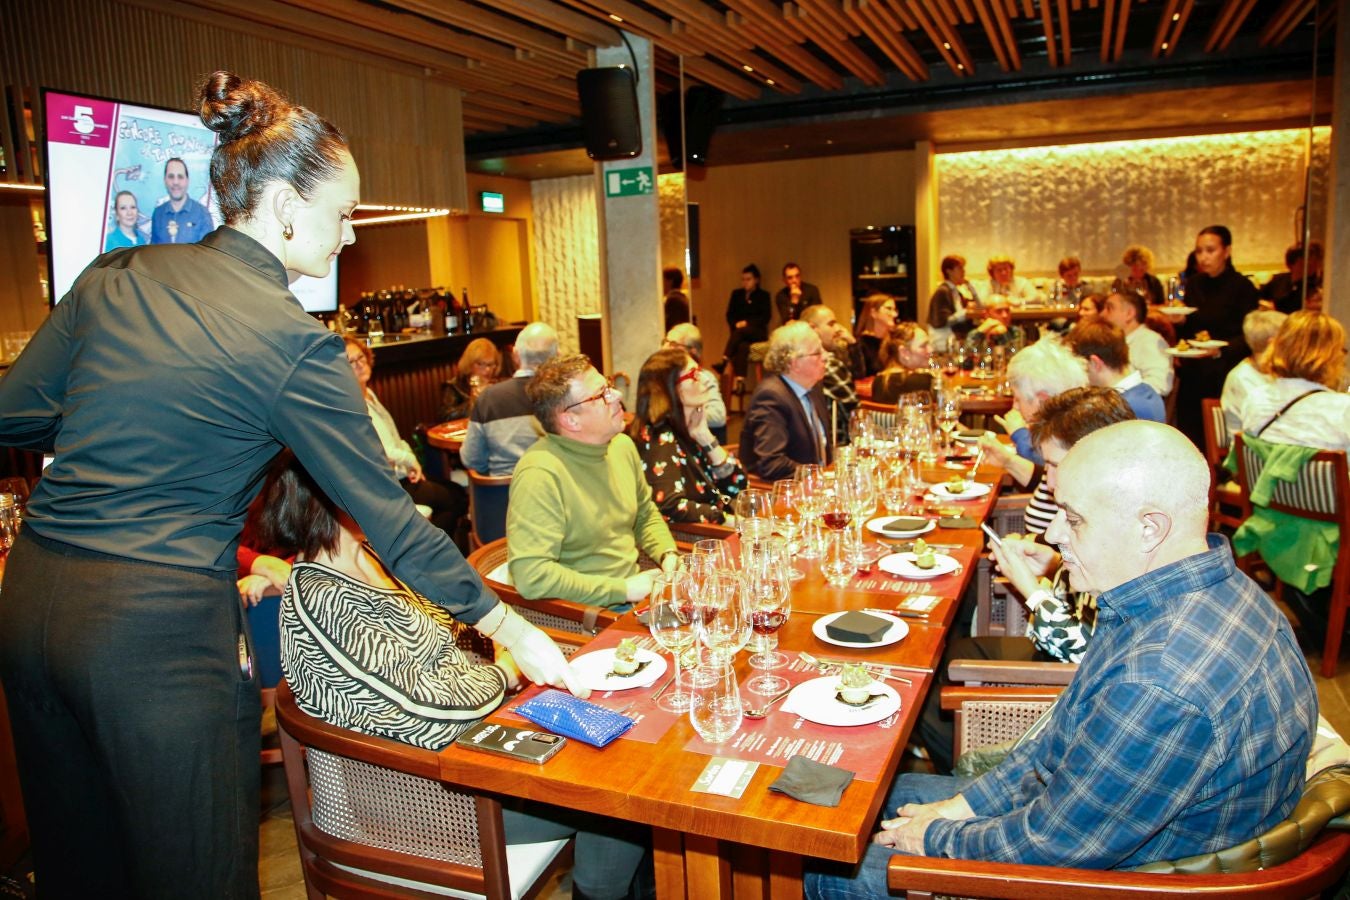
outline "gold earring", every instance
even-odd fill
[[[283,238],[288,241],[292,239],[294,235],[294,231],[292,225],[286,224],[283,229],[282,234]]]

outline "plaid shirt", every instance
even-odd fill
[[[850,414],[859,404],[852,374],[847,364],[835,353],[825,352],[826,372],[820,383],[829,408],[838,407],[838,411],[831,416],[836,426],[834,438],[836,446],[849,443],[848,425]]]
[[[1084,868],[1128,867],[1228,848],[1262,833],[1287,816],[1302,792],[1306,764],[1317,717],[1317,697],[1308,668],[1285,618],[1254,582],[1237,570],[1225,539],[1211,534],[1209,550],[1147,574],[1100,596],[1096,633],[1081,666],[1041,734],[1010,753],[1004,762],[962,792],[977,817],[963,821],[938,820],[927,829],[927,855]]]

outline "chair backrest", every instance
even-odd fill
[[[582,635],[587,639],[617,621],[618,615],[610,610],[559,599],[526,599],[508,582],[498,577],[509,559],[506,538],[484,544],[470,554],[467,559],[487,585],[526,619],[552,636],[565,655],[570,656],[585,642],[577,642],[576,635]]]
[[[474,546],[480,546],[505,537],[507,509],[512,475],[486,476],[470,470],[468,474],[469,484],[471,535]]]
[[[535,846],[539,851],[518,876],[522,889],[513,893],[500,805],[494,798],[454,789],[441,781],[438,753],[338,728],[309,715],[298,707],[287,683],[277,688],[277,713],[290,798],[303,870],[309,890],[345,897],[442,896],[452,890],[496,898],[522,896],[537,890],[566,855],[559,855],[566,842]],[[420,891],[410,881],[426,887]]]
[[[1212,466],[1218,467],[1222,464],[1229,451],[1233,437],[1228,427],[1220,401],[1215,398],[1206,398],[1202,400],[1205,447],[1206,456]]]
[[[1211,468],[1210,498],[1211,530],[1218,530],[1219,525],[1237,528],[1251,511],[1246,496],[1239,483],[1239,490],[1236,497],[1219,498],[1219,486],[1226,477],[1227,473],[1223,466],[1233,443],[1233,434],[1230,430],[1219,399],[1205,397],[1202,401],[1203,414],[1202,419],[1206,458]],[[1233,507],[1237,509],[1237,514],[1232,512]]]
[[[894,429],[898,416],[896,404],[888,404],[878,403],[868,400],[864,400],[859,403],[859,408],[870,413],[873,420],[878,426],[887,431]]]
[[[1319,521],[1337,523],[1345,535],[1350,524],[1350,506],[1345,499],[1350,486],[1347,482],[1347,460],[1345,451],[1323,451],[1318,452],[1306,462],[1297,479],[1292,482],[1277,481],[1268,508],[1277,511]],[[1233,436],[1237,447],[1238,479],[1245,495],[1249,497],[1263,470],[1264,461],[1244,440],[1242,434]]]
[[[735,529],[728,526],[706,523],[667,522],[668,526],[672,536],[678,544],[692,545],[698,541],[708,539],[724,540],[735,533]]]

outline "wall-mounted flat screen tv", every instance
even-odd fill
[[[50,295],[54,303],[62,299],[82,270],[100,254],[121,248],[153,243],[192,243],[201,239],[222,222],[209,178],[209,163],[217,138],[195,114],[95,97],[44,90],[47,224],[49,243]],[[302,276],[290,288],[308,312],[334,312],[338,305],[337,262],[323,280]]]

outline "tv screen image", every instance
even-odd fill
[[[195,114],[49,90],[44,95],[46,144],[47,216],[51,298],[58,303],[87,264],[104,252],[153,243],[190,243],[198,241],[223,221],[209,179],[209,163],[218,138]],[[324,279],[301,277],[290,286],[292,291],[309,312],[329,312],[337,309],[337,264]]]

